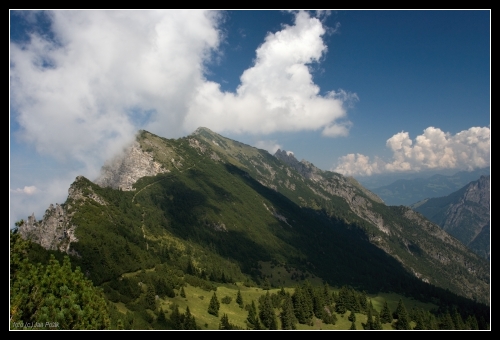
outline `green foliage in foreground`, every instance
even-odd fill
[[[10,306],[11,328],[16,329],[107,329],[110,325],[107,305],[102,291],[94,286],[90,280],[86,279],[80,269],[72,270],[69,257],[65,257],[62,265],[52,256],[47,265],[29,263],[27,257],[28,241],[22,240],[18,234],[11,234],[11,259]]]

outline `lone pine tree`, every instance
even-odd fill
[[[215,291],[210,301],[208,309],[208,313],[210,314],[218,317],[219,307],[220,309],[220,304],[216,295],[216,293]]]
[[[241,307],[239,308],[243,308],[244,304],[242,296],[240,290],[238,290],[236,301],[236,303]]]

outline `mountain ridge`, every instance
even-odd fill
[[[489,236],[490,230],[490,176],[482,176],[477,180],[471,182],[462,188],[451,194],[443,197],[435,198],[431,198],[424,201],[415,203],[411,208],[425,216],[462,242],[477,253],[489,260],[490,258]]]
[[[61,206],[69,218],[56,228],[67,230],[74,224],[77,242],[72,242],[65,251],[82,256],[83,265],[100,273],[96,281],[109,279],[123,270],[112,254],[128,244],[126,233],[142,235],[143,241],[135,245],[128,245],[130,254],[140,253],[146,262],[154,260],[154,252],[161,252],[164,237],[196,240],[204,246],[215,247],[217,253],[233,259],[244,275],[254,275],[257,260],[275,260],[309,268],[334,283],[344,282],[347,277],[335,277],[335,273],[344,276],[354,265],[365,270],[356,272],[351,281],[356,285],[365,284],[369,272],[375,285],[393,287],[389,280],[397,280],[396,272],[402,282],[411,282],[411,277],[489,303],[489,266],[464,246],[421,215],[403,207],[387,207],[368,191],[342,175],[320,170],[307,161],[296,162],[309,179],[294,167],[267,152],[224,137],[205,128],[199,128],[191,135],[175,140],[166,139],[142,130],[138,133],[136,141],[127,152],[104,167],[103,175],[96,180],[102,187],[80,177],[72,185],[74,194]],[[120,233],[123,240],[102,245],[102,251],[93,250],[90,235],[102,233]],[[46,233],[52,212],[39,223],[28,221],[21,231],[36,229]],[[114,272],[102,272],[99,266],[117,266]],[[95,230],[95,223],[107,225],[105,230]],[[410,277],[395,267],[400,265],[405,268]],[[231,242],[239,242],[240,248],[231,247]],[[135,168],[138,163],[145,167],[139,171]],[[242,275],[235,268],[232,275]],[[59,240],[61,244],[68,241],[64,237]],[[150,175],[142,176],[140,171],[145,171]],[[386,275],[381,277],[377,270]]]

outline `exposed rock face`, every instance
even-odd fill
[[[470,183],[463,188],[445,197],[435,198],[429,199],[424,202],[415,204],[414,210],[418,211],[452,235],[480,255],[490,260],[490,247],[489,243],[490,223],[490,176],[481,176],[479,180]]]
[[[86,180],[82,176],[78,176],[68,190],[68,195],[67,204],[61,205],[57,204],[50,204],[41,221],[37,221],[34,215],[29,216],[27,220],[23,225],[19,227],[19,233],[24,239],[28,239],[39,244],[46,249],[51,250],[57,250],[75,255],[70,248],[71,243],[78,242],[75,232],[76,228],[71,222],[72,212],[72,205],[76,205],[85,200],[92,200],[101,205],[107,205],[106,201],[92,190],[90,186],[85,188],[85,192],[79,188],[79,183]]]
[[[162,165],[154,160],[152,155],[141,148],[138,142],[134,142],[130,147],[128,147],[122,155],[116,157],[111,161],[103,166],[100,177],[94,182],[102,187],[109,187],[126,191],[134,190],[132,186],[139,179],[145,176],[154,176],[160,173],[167,172],[169,171],[162,167]]]
[[[33,213],[23,225],[19,227],[19,234],[25,239],[29,239],[47,249],[52,250],[59,250],[64,252],[68,251],[71,242],[76,242],[77,240],[74,234],[75,227],[70,225],[68,221],[69,219],[65,207],[58,204],[54,205],[51,203],[42,220],[38,222]]]
[[[331,172],[327,175],[325,171],[320,170],[311,163],[304,160],[300,162],[294,157],[292,153],[280,149],[275,153],[275,157],[283,161],[292,167],[305,178],[312,180],[323,190],[329,194],[341,197],[347,202],[352,211],[367,221],[377,226],[383,232],[387,234],[391,231],[385,225],[382,217],[371,210],[372,203],[364,197],[360,196],[359,193],[362,192],[372,200],[379,203],[384,202],[374,194],[370,192],[357,183],[354,179],[345,177],[339,174]],[[324,199],[328,199],[311,185],[308,187],[317,195]]]
[[[443,224],[443,229],[447,231],[452,232],[455,227],[460,224],[465,215],[472,214],[476,216],[477,220],[476,227],[474,231],[474,235],[469,242],[472,242],[474,238],[478,235],[484,225],[488,223],[490,219],[489,211],[490,207],[490,176],[481,176],[479,180],[471,183],[466,187],[466,191],[457,203],[451,205],[446,212],[447,217]]]
[[[317,168],[309,162],[305,161],[300,162],[294,157],[293,153],[278,149],[274,156],[292,167],[300,174],[304,177],[308,179],[318,180],[323,179],[319,173],[321,170]]]

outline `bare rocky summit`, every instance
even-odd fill
[[[132,186],[139,179],[146,176],[154,176],[160,173],[167,172],[169,171],[163,168],[161,164],[154,160],[152,154],[143,150],[138,142],[136,140],[133,144],[124,150],[123,154],[117,156],[109,162],[104,165],[101,170],[101,174],[94,182],[102,187],[109,187],[126,191],[134,190]]]

